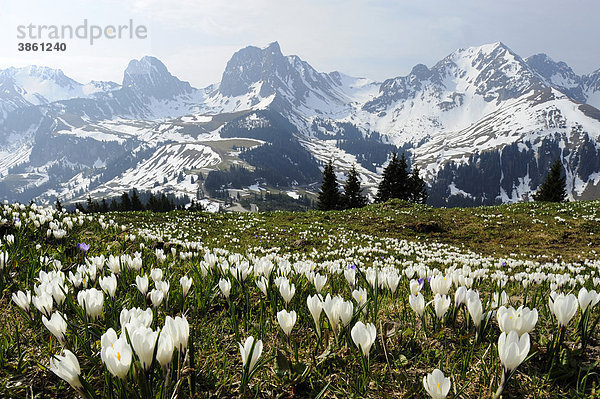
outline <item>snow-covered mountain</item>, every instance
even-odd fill
[[[582,88],[584,92],[586,103],[600,109],[600,68],[593,73],[582,77]]]
[[[371,97],[377,92],[379,84],[366,79],[349,77],[338,72],[320,73],[307,63],[296,56],[284,56],[278,43],[274,42],[265,48],[250,46],[235,53],[227,64],[220,83],[215,91],[211,93],[205,104],[205,111],[216,113],[253,109],[271,109],[280,113],[295,123],[306,134],[313,118],[317,116],[337,119],[349,116],[358,104]]]
[[[207,191],[201,180],[209,177],[207,185],[235,178],[221,171],[237,164],[252,172],[235,175],[236,184],[302,187],[310,191],[319,183],[318,166],[333,157],[341,172],[357,164],[364,184],[372,190],[392,149],[410,152],[412,163],[420,166],[431,186],[431,203],[443,205],[509,202],[525,199],[540,185],[550,164],[559,156],[563,159],[571,198],[600,197],[600,110],[600,70],[580,77],[564,62],[556,62],[543,53],[524,59],[501,42],[457,50],[431,67],[416,65],[409,74],[377,82],[336,72],[321,73],[296,56],[284,56],[277,42],[262,48],[251,46],[237,51],[228,62],[220,82],[199,90],[173,76],[159,60],[151,56],[131,61],[124,72],[122,83],[94,82],[83,85],[65,76],[62,72],[40,67],[0,70],[0,197],[26,201],[33,198],[50,201],[57,195],[62,201],[87,195],[108,196],[133,187],[192,195]]]
[[[96,93],[112,91],[118,87],[117,83],[109,82],[93,81],[84,85],[66,76],[61,70],[53,69],[46,67],[31,66],[22,68],[10,68],[0,71],[0,117],[5,118],[9,112],[19,108],[52,103],[57,101],[78,98],[87,98]]]

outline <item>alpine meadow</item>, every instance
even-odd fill
[[[600,53],[594,50],[599,31],[600,2],[547,0],[488,2],[472,0],[417,2],[230,0],[52,1],[5,1],[0,17],[0,398],[169,399],[202,398],[336,398],[531,399],[600,398]]]

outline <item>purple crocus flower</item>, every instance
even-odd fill
[[[431,280],[431,277],[427,277],[423,279],[419,279],[418,281],[421,286],[423,286],[425,281],[426,280],[429,284]]]
[[[356,265],[352,264],[350,264],[349,266],[348,264],[348,269],[356,270],[357,269]]]
[[[83,242],[82,243],[78,243],[78,245],[77,245],[81,252],[85,254],[90,248],[91,246],[91,244],[87,244]]]

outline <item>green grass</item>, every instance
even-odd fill
[[[464,248],[484,255],[495,256],[539,257],[550,260],[557,258],[567,261],[578,261],[584,258],[595,258],[595,250],[600,250],[600,202],[592,201],[557,204],[526,203],[491,207],[443,209],[392,201],[385,204],[372,205],[356,210],[323,212],[315,211],[300,213],[280,212],[249,214],[188,215],[184,213],[175,213],[166,215],[140,214],[121,214],[117,216],[117,221],[136,227],[177,221],[190,226],[186,232],[190,237],[212,240],[216,245],[228,247],[230,236],[234,235],[239,240],[239,246],[267,245],[284,247],[288,250],[301,252],[309,243],[311,248],[325,249],[325,241],[316,238],[311,241],[299,240],[298,232],[310,233],[314,226],[324,230],[318,234],[335,234],[340,229],[353,233],[409,240],[431,240]]]
[[[35,310],[30,322],[9,299],[13,292],[33,288],[39,270],[48,268],[39,264],[41,255],[61,260],[66,275],[84,261],[76,246],[81,241],[93,244],[87,256],[142,253],[145,274],[153,267],[161,267],[171,285],[169,302],[160,306],[154,325],[161,328],[165,316],[182,313],[179,277],[185,273],[194,279],[193,291],[185,303],[194,358],[184,372],[179,394],[185,397],[238,397],[242,368],[233,321],[239,323],[240,339],[253,335],[263,339],[265,366],[250,380],[248,397],[314,397],[324,391],[323,397],[425,397],[421,379],[436,367],[452,378],[451,397],[491,397],[500,382],[501,370],[496,343],[500,332],[494,318],[478,340],[463,308],[439,325],[429,313],[423,326],[407,304],[409,278],[402,277],[397,292],[379,291],[377,315],[371,302],[366,316],[354,316],[377,325],[377,339],[370,353],[369,378],[364,382],[357,348],[346,333],[336,342],[324,314],[321,318],[324,340],[318,347],[313,323],[305,299],[317,291],[302,273],[291,276],[297,291],[289,307],[299,314],[291,335],[291,348],[283,337],[274,315],[284,304],[272,281],[268,300],[257,289],[252,276],[244,284],[244,288],[229,275],[233,285],[230,304],[216,286],[222,274],[216,268],[203,277],[200,271],[204,251],[219,248],[253,259],[270,253],[286,258],[293,264],[299,261],[312,262],[314,269],[329,276],[323,294],[337,294],[350,301],[353,292],[342,275],[329,273],[328,269],[356,264],[363,273],[369,266],[404,268],[425,263],[430,270],[469,265],[472,269],[483,268],[513,276],[539,268],[545,273],[581,275],[590,290],[592,270],[598,278],[597,265],[583,264],[584,258],[597,262],[600,245],[600,201],[559,204],[528,203],[493,207],[440,209],[394,201],[349,211],[292,213],[220,214],[173,212],[167,214],[119,213],[105,215],[102,228],[97,214],[74,226],[63,240],[46,237],[47,221],[40,229],[28,224],[18,229],[11,221],[13,214],[3,214],[8,221],[0,226],[0,240],[7,234],[15,235],[15,245],[0,247],[9,253],[11,261],[2,273],[3,294],[0,303],[0,397],[25,397],[33,392],[41,397],[61,397],[73,395],[75,391],[45,368],[51,355],[60,352],[60,346],[43,325]],[[600,348],[597,328],[585,351],[581,351],[577,327],[579,312],[567,328],[562,364],[547,373],[547,346],[557,330],[556,321],[548,312],[549,283],[534,285],[526,292],[518,281],[509,280],[504,288],[515,307],[525,300],[541,314],[532,336],[532,357],[520,366],[507,385],[503,397],[553,398],[589,397],[598,386]],[[85,324],[78,314],[76,303],[60,307],[72,324],[67,333],[67,346],[78,356],[84,375],[100,397],[107,393],[97,338],[86,338],[77,327]],[[131,284],[135,273],[128,269],[119,279],[116,304],[105,299],[104,318],[96,324],[102,333],[108,327],[113,309],[118,313],[122,307],[145,306],[143,298]],[[490,277],[475,282],[485,307],[493,292],[500,291]],[[169,257],[159,265],[153,251],[161,247]],[[357,286],[370,287],[359,271]],[[157,386],[161,383],[160,373],[150,374]],[[595,306],[590,319],[599,317],[599,306]],[[428,288],[424,288],[427,302],[433,298]],[[134,391],[137,387],[131,375],[129,383]],[[191,256],[182,260],[179,255],[188,251]],[[23,221],[28,209],[18,212]],[[376,292],[369,290],[370,301]]]

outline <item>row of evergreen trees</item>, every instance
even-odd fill
[[[339,186],[332,161],[325,165],[323,173],[323,177],[321,189],[318,196],[318,202],[317,207],[321,210],[328,210],[358,208],[365,206],[368,202],[367,198],[363,195],[358,173],[353,165],[344,186],[344,192],[340,194]]]
[[[99,201],[94,201],[88,196],[86,203],[77,203],[74,207],[83,213],[101,213],[117,211],[143,211],[148,210],[154,212],[167,212],[178,209],[184,209],[186,203],[189,203],[189,198],[177,198],[172,196],[168,196],[164,193],[157,195],[151,192],[142,193],[141,198],[136,189],[134,189],[129,192],[124,192],[117,200],[116,196],[109,201],[105,198]],[[191,205],[186,209],[191,210],[202,210],[201,204],[192,201]],[[56,205],[56,209],[62,209],[62,205],[57,198]]]
[[[395,151],[390,161],[384,170],[374,202],[384,202],[390,199],[395,198],[415,203],[426,203],[428,198],[426,183],[419,175],[421,170],[416,165],[410,173],[404,153],[399,159]],[[367,198],[363,195],[358,174],[355,167],[352,168],[344,185],[344,192],[340,193],[332,161],[325,166],[321,187],[318,198],[318,209],[323,210],[346,209],[364,207],[368,202]],[[566,177],[563,173],[563,166],[559,157],[553,164],[543,183],[533,197],[534,201],[555,202],[564,202],[567,196],[566,187]]]
[[[396,198],[415,203],[426,203],[428,196],[425,182],[419,175],[420,170],[416,165],[410,173],[404,153],[399,159],[395,151],[390,161],[384,170],[374,202],[384,202],[392,198]],[[80,203],[76,204],[76,208],[85,213],[100,213],[114,211],[139,211],[166,212],[178,209],[184,209],[184,205],[189,202],[189,198],[175,198],[164,193],[155,196],[152,192],[142,193],[143,200],[139,196],[137,190],[133,189],[129,192],[124,192],[119,199],[113,197],[109,202],[104,198],[99,201],[93,201],[88,195],[87,204]],[[349,173],[341,193],[332,161],[325,165],[322,177],[322,184],[318,196],[317,208],[321,210],[333,210],[359,208],[368,204],[368,198],[363,194],[358,173],[353,165]],[[534,201],[559,202],[566,201],[566,177],[562,173],[563,166],[558,158],[552,166],[543,183],[533,197]],[[188,210],[202,210],[202,206],[192,200]],[[57,198],[56,207],[62,209],[61,202]]]
[[[392,198],[396,198],[416,203],[426,203],[428,195],[425,182],[419,175],[420,170],[416,165],[410,173],[404,153],[399,159],[395,151],[390,161],[384,170],[374,202],[384,202]],[[318,209],[323,210],[346,209],[364,207],[368,202],[367,196],[363,195],[358,173],[353,165],[345,182],[343,194],[340,191],[332,160],[324,168],[321,188],[318,197]]]
[[[419,176],[420,170],[416,165],[410,173],[409,168],[404,153],[399,160],[395,151],[391,160],[384,170],[381,182],[378,187],[378,191],[376,195],[375,202],[384,202],[390,199],[395,198],[415,203],[426,203],[428,196],[425,181]]]

